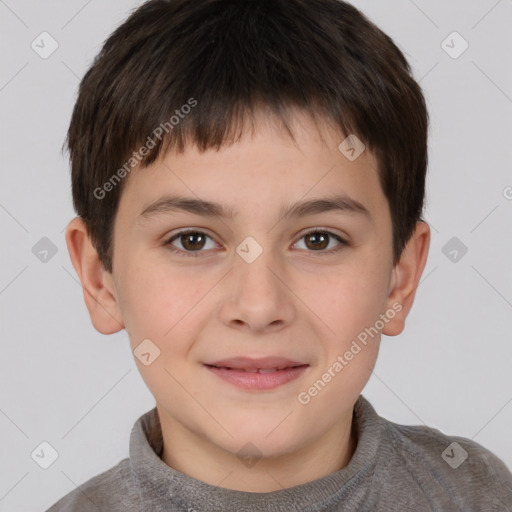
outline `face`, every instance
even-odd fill
[[[343,139],[325,126],[323,142],[311,121],[299,117],[294,129],[295,143],[275,125],[259,121],[255,135],[248,134],[237,144],[202,153],[193,146],[180,155],[171,151],[148,168],[133,171],[122,194],[114,226],[113,279],[116,300],[133,350],[147,354],[135,362],[154,397],[163,422],[234,454],[250,441],[263,456],[278,456],[302,449],[351,419],[353,405],[368,380],[377,357],[381,331],[392,317],[393,304],[388,296],[393,281],[391,220],[388,204],[379,184],[376,161],[368,149],[352,162],[337,148]],[[167,200],[178,197],[190,201],[179,204]],[[213,211],[199,201],[217,204]]]

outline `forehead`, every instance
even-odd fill
[[[333,205],[322,205],[314,200],[328,198],[341,209],[375,216],[382,207],[387,207],[379,182],[376,158],[365,148],[355,160],[349,146],[354,146],[353,139],[346,142],[346,137],[327,124],[316,125],[307,115],[293,117],[292,138],[283,126],[273,118],[262,116],[256,119],[253,130],[245,130],[239,140],[216,149],[201,150],[195,145],[189,144],[182,153],[171,149],[148,167],[134,169],[122,194],[120,209],[129,209],[134,216],[149,217],[153,214],[173,209],[177,204],[192,213],[230,217],[243,215],[245,209],[276,210],[280,216],[303,212],[311,214],[322,209],[335,209]]]

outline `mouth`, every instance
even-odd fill
[[[219,378],[245,390],[268,390],[276,388],[294,380],[304,373],[309,366],[309,364],[304,363],[283,358],[270,357],[266,358],[255,359],[247,358],[235,358],[218,361],[211,363],[204,363],[205,367]]]

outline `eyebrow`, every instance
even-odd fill
[[[205,200],[180,196],[165,196],[153,202],[142,211],[138,218],[148,218],[163,214],[170,214],[182,211],[206,217],[218,217],[232,219],[237,213],[234,208],[217,203]],[[328,212],[336,212],[363,215],[371,220],[370,212],[362,203],[346,195],[342,194],[292,203],[283,206],[280,212],[280,219],[287,219],[295,217],[301,217]]]

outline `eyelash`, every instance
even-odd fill
[[[173,253],[187,257],[198,257],[206,251],[187,251],[177,248],[172,245],[172,242],[180,237],[180,236],[192,233],[196,233],[203,234],[213,240],[207,233],[196,229],[188,229],[176,233],[163,244]],[[338,235],[326,229],[321,228],[317,228],[302,234],[297,241],[309,235],[319,233],[326,234],[338,241],[340,245],[331,250],[308,251],[314,256],[330,255],[339,251],[345,246],[349,246],[348,242],[347,242]]]

